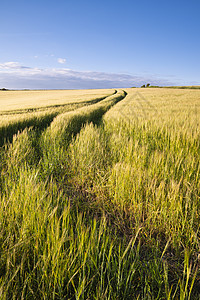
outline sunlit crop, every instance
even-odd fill
[[[0,287],[0,299],[167,299],[199,299],[200,282],[199,259],[200,239],[199,241],[200,188],[200,90],[188,89],[143,88],[139,89],[80,91],[1,92],[0,102],[4,94],[4,109],[1,109],[0,124],[1,139],[0,158],[0,245],[1,251],[0,270],[1,274]],[[24,93],[30,93],[31,97],[28,102],[19,97]],[[6,103],[9,92],[13,100]],[[38,97],[41,92],[41,104]]]

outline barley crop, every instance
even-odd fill
[[[2,122],[7,130],[3,135],[5,141],[0,149],[0,247],[1,251],[0,270],[0,299],[171,299],[199,300],[200,280],[199,262],[200,250],[199,229],[200,197],[200,91],[196,89],[145,88],[141,89],[110,90],[78,92],[70,91],[68,96],[66,91],[44,92],[42,106],[34,106],[34,111],[28,112],[29,104],[25,103],[21,108],[5,106]],[[68,102],[63,99],[59,102],[52,100],[62,94],[66,98],[73,94],[80,98],[76,101],[74,97]],[[16,117],[20,119],[21,114],[20,132],[10,130],[9,124],[16,124]],[[6,120],[5,112],[12,118]],[[47,105],[48,97],[52,98]]]

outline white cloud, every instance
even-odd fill
[[[66,59],[63,58],[59,58],[57,59],[58,63],[63,64],[65,64],[66,60]]]
[[[25,89],[23,88],[32,89],[76,89],[99,88],[122,88],[136,86],[140,86],[145,83],[149,82],[152,85],[172,85],[177,82],[170,82],[164,79],[159,79],[155,75],[149,76],[136,76],[125,74],[111,73],[88,71],[77,71],[64,68],[48,68],[44,69],[36,68],[32,68],[20,65],[18,62],[7,62],[3,63],[0,63],[0,88],[5,87],[11,89]]]
[[[19,70],[23,70],[24,71],[26,69],[31,70],[31,68],[26,66],[20,65],[20,63],[18,62],[6,62],[4,63],[0,63],[0,73],[1,71],[2,70],[7,71],[12,73],[13,72],[19,72]]]
[[[0,69],[13,69],[14,68],[15,69],[20,67],[20,64],[17,62],[6,62],[1,64],[0,65]]]

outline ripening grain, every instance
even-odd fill
[[[1,299],[72,299],[167,299],[194,300],[199,299],[200,281],[199,261],[200,227],[200,90],[163,89],[136,89],[95,91],[95,95],[90,98],[87,91],[81,96],[78,91],[69,92],[81,98],[66,106],[55,107],[52,97],[57,97],[66,91],[52,91],[50,105],[44,101],[44,107],[34,106],[34,112],[25,113],[28,103],[21,104],[21,126],[26,130],[14,136],[12,141],[0,149],[0,246],[1,250],[0,271],[0,291]],[[14,130],[15,113],[20,120],[19,106],[7,119],[3,117],[5,136]],[[106,99],[98,99],[106,95]]]
[[[107,97],[115,93],[115,90],[89,90],[83,91],[78,91],[5,91],[0,92],[0,146],[4,144],[7,141],[11,140],[13,135],[22,130],[31,127],[43,129],[49,125],[57,115],[77,109],[81,107],[91,105],[98,102]],[[13,110],[8,110],[11,106]]]
[[[114,90],[105,90],[52,90],[18,91],[0,91],[0,112],[7,112],[19,110],[42,108],[49,106],[63,105],[67,103],[82,102],[91,100],[97,98],[101,97],[105,97],[112,94]]]

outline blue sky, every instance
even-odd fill
[[[54,1],[48,0],[1,0],[0,35],[0,87],[18,88],[101,88],[139,86],[147,81],[152,84],[171,85],[181,85],[200,84],[200,40],[199,36],[200,28],[200,0],[182,1],[159,1],[103,0],[99,1],[83,0],[58,0]]]

